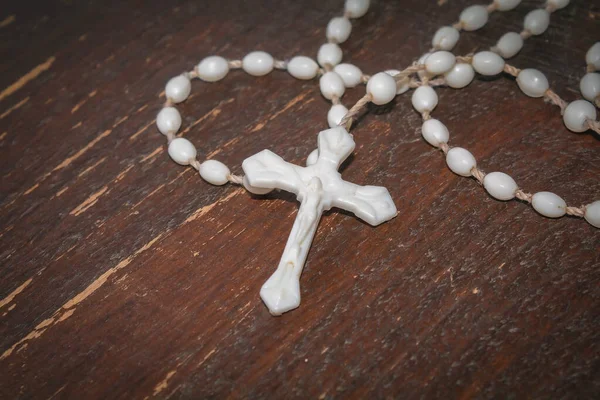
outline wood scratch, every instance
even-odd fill
[[[112,129],[116,128],[118,126],[129,118],[130,117],[126,115],[126,116],[123,117],[116,122],[112,127]]]
[[[132,207],[132,210],[135,210],[139,205],[162,189],[165,185],[166,184],[161,184],[154,190],[141,200]]]
[[[141,162],[145,162],[154,157],[163,151],[163,146],[161,145],[152,152],[141,159]]]
[[[0,141],[2,140],[7,136],[8,132],[9,131],[7,131],[3,132],[0,136]]]
[[[71,130],[75,129],[82,126],[82,122],[81,121],[71,127]]]
[[[186,219],[182,225],[193,221],[201,217],[208,212],[217,205],[227,201],[237,195],[244,192],[245,190],[241,188],[238,188],[225,197],[210,204],[202,207],[197,210]]]
[[[50,68],[56,59],[53,55],[52,57],[48,58],[44,63],[40,64],[24,75],[15,82],[1,92],[0,93],[0,101],[9,96],[21,88],[30,81],[36,78],[42,73]]]
[[[14,22],[16,18],[15,15],[10,15],[0,22],[0,28],[3,28],[9,25]]]
[[[78,216],[83,213],[91,207],[98,201],[99,197],[108,191],[108,187],[104,186],[98,191],[91,195],[78,206],[69,213],[71,215]]]
[[[217,350],[216,346],[215,348],[210,351],[202,360],[198,365],[197,367],[199,367],[203,365]]]
[[[104,157],[92,165],[83,170],[83,171],[79,173],[77,177],[79,178],[85,175],[102,163],[108,158],[106,157]]]
[[[82,100],[73,107],[71,111],[71,114],[75,113],[78,110],[91,98],[95,96],[97,94],[97,90],[93,90],[95,91],[90,92],[87,97]]]
[[[0,308],[1,308],[13,301],[14,298],[19,294],[32,282],[32,278],[30,278],[27,280],[2,300],[0,302]]]
[[[168,380],[177,372],[176,368],[175,370],[169,371],[163,380],[155,386],[153,394],[155,396],[168,387]]]
[[[0,119],[3,119],[15,110],[19,108],[25,104],[29,101],[30,97],[27,97],[15,105],[10,108],[0,115]]]
[[[302,93],[291,100],[280,110],[268,118],[266,122],[259,123],[249,132],[252,133],[262,129],[266,124],[268,122],[273,120],[285,112],[299,102],[305,98],[310,92],[306,92]]]
[[[235,98],[231,98],[221,102],[215,107],[210,111],[192,123],[192,124],[182,131],[180,136],[182,136],[189,132],[193,128],[200,123],[209,118],[213,118],[217,116],[221,113],[222,109],[221,108],[225,105],[229,104],[235,100]]]
[[[115,183],[116,183],[122,180],[126,175],[134,166],[135,165],[129,165],[127,168],[117,175],[117,177],[112,181]]]
[[[111,134],[113,131],[109,129],[104,131],[76,153],[74,155],[67,158],[54,168],[51,172],[55,172],[68,166],[74,161],[76,160],[101,140]]]
[[[147,129],[152,125],[155,124],[156,120],[155,119],[143,127],[131,136],[129,138],[130,142],[134,140]]]

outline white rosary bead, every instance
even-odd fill
[[[345,5],[345,13],[351,18],[359,18],[363,16],[367,13],[370,4],[370,0],[346,0]]]
[[[326,99],[331,100],[335,96],[341,98],[345,92],[345,88],[344,83],[342,79],[337,73],[333,72],[327,72],[321,77],[319,82],[320,88],[322,94]]]
[[[350,35],[352,27],[351,23],[348,18],[344,17],[336,17],[331,19],[327,26],[326,31],[326,35],[327,39],[333,42],[338,43],[342,43],[346,41]]]
[[[485,6],[479,5],[474,5],[466,8],[462,11],[459,17],[459,20],[464,30],[469,31],[473,31],[481,28],[487,23],[489,16],[488,12]]]
[[[192,143],[188,140],[184,138],[176,138],[170,142],[168,148],[168,153],[171,158],[177,163],[181,165],[189,165],[190,161],[195,160],[197,153],[196,149]]]
[[[593,102],[600,98],[600,73],[588,73],[580,80],[580,89],[583,96],[585,98],[591,102]]]
[[[521,0],[494,0],[494,4],[496,5],[497,10],[502,11],[506,11],[511,10],[517,7],[521,2]]]
[[[433,48],[441,50],[446,50],[448,51],[453,49],[459,39],[460,35],[459,31],[455,28],[450,26],[445,26],[438,29],[434,36],[432,40],[432,44]]]
[[[198,77],[202,80],[206,82],[214,82],[218,81],[222,79],[228,74],[229,70],[229,65],[226,59],[222,57],[218,56],[210,56],[205,58],[199,63],[197,67],[197,71]]]
[[[381,105],[389,103],[396,95],[396,83],[394,78],[385,72],[380,72],[370,78],[367,84],[366,90],[371,96],[371,101],[377,105]]]
[[[549,88],[549,84],[547,79],[543,73],[538,70],[534,69],[525,69],[520,71],[516,79],[516,81],[519,87],[527,96],[536,98],[538,97],[542,97]]]
[[[566,127],[571,131],[579,133],[588,130],[586,120],[595,120],[597,115],[595,107],[587,101],[583,100],[577,100],[568,104],[563,115],[563,120]]]
[[[448,85],[449,86],[456,89],[464,88],[471,83],[475,75],[474,69],[470,64],[464,63],[457,63],[450,71],[445,74],[445,80]]]
[[[310,166],[316,164],[317,160],[318,162],[319,151],[318,149],[314,149],[309,155],[307,158],[306,162],[306,166]]]
[[[540,35],[545,32],[549,25],[550,21],[550,16],[549,12],[543,9],[538,9],[530,12],[526,15],[524,22],[524,28],[528,31],[533,35]]]
[[[245,56],[242,61],[242,67],[246,73],[255,76],[262,76],[266,75],[272,71],[274,66],[274,61],[273,57],[269,54],[265,52],[261,51],[254,51]]]
[[[600,42],[596,42],[595,44],[590,47],[586,54],[586,64],[590,66],[593,66],[595,70],[600,70]]]
[[[169,133],[176,133],[180,129],[182,121],[180,114],[175,107],[164,107],[158,114],[156,120],[157,126],[159,130],[163,135],[167,135]]]
[[[471,171],[476,165],[476,161],[473,155],[467,150],[463,148],[458,147],[454,147],[448,151],[446,158],[447,164],[451,171],[458,175],[468,177],[472,175]]]
[[[566,212],[566,204],[564,200],[556,194],[549,192],[538,192],[533,195],[531,203],[534,209],[540,214],[547,217],[552,218],[558,218],[563,216]]]
[[[474,55],[472,60],[472,64],[475,71],[483,75],[489,76],[496,75],[502,72],[504,68],[505,63],[503,59],[497,54],[490,51],[483,51]]]
[[[597,228],[600,228],[600,199],[586,206],[584,217],[588,223]]]
[[[344,105],[340,104],[334,104],[328,112],[327,117],[328,124],[331,129],[339,125],[344,116],[348,113],[348,109]]]
[[[328,64],[333,67],[340,63],[342,59],[343,55],[341,48],[337,44],[333,43],[326,43],[321,46],[318,52],[317,60],[320,65],[324,67]]]
[[[496,44],[496,48],[501,56],[506,59],[514,56],[522,49],[524,41],[520,34],[513,32],[508,32],[502,36]]]
[[[354,65],[346,63],[343,63],[335,66],[334,71],[343,79],[344,85],[348,88],[352,88],[356,86],[362,82],[362,72],[359,68]]]
[[[570,0],[547,0],[547,4],[554,7],[557,10],[561,9],[565,7],[569,4]]]
[[[261,188],[255,187],[250,185],[247,177],[245,176],[244,175],[243,181],[243,185],[246,190],[251,193],[257,195],[262,195],[266,194],[270,192],[275,189],[267,188]]]
[[[485,175],[483,182],[483,186],[490,195],[496,199],[505,201],[513,199],[515,197],[515,193],[518,187],[513,178],[506,174],[501,172],[493,172]]]
[[[449,139],[449,132],[447,128],[443,123],[436,119],[429,119],[424,122],[422,126],[422,135],[425,140],[430,144],[435,147],[439,147],[443,143],[447,143]]]
[[[290,60],[287,66],[287,70],[294,78],[304,80],[308,80],[312,79],[317,76],[319,68],[318,64],[312,59],[308,57],[304,56],[296,56]]]
[[[451,53],[447,51],[437,51],[426,58],[425,62],[425,66],[428,72],[434,76],[444,74],[452,69],[456,62],[455,56]]]
[[[413,94],[411,99],[413,107],[419,112],[422,113],[426,111],[431,112],[437,106],[438,102],[438,97],[434,89],[429,86],[421,86],[415,90]]]
[[[221,162],[214,160],[208,160],[200,164],[199,171],[201,177],[206,181],[211,184],[219,186],[227,183],[230,175],[230,170],[226,165]]]
[[[191,83],[189,78],[183,75],[180,75],[169,80],[166,86],[165,91],[165,96],[169,99],[176,103],[180,103],[187,99],[190,93],[191,89]]]
[[[397,95],[402,94],[408,91],[410,88],[408,80],[406,80],[406,82],[398,86],[398,83],[397,85],[397,89],[396,93]],[[393,77],[394,77],[400,73],[400,71],[398,70],[387,70],[384,72]]]

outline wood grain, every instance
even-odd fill
[[[401,214],[394,220],[374,229],[346,213],[331,211],[321,221],[302,279],[302,307],[279,318],[271,317],[257,295],[260,287],[277,264],[298,208],[294,197],[283,192],[255,198],[236,186],[214,187],[170,160],[153,120],[164,99],[160,97],[166,81],[211,53],[239,59],[250,50],[266,50],[282,60],[298,54],[315,55],[330,17],[341,13],[342,0],[280,2],[272,0],[75,2],[53,0],[36,4],[14,2],[5,4],[0,15],[0,165],[2,176],[0,200],[0,398],[542,398],[598,398],[600,394],[600,232],[578,218],[544,219],[523,203],[493,201],[474,180],[454,176],[445,166],[443,158],[420,138],[420,116],[411,108],[409,93],[385,107],[371,107],[353,130],[358,148],[344,167],[345,180],[388,187]],[[439,88],[440,104],[432,115],[448,124],[452,144],[471,149],[484,171],[508,171],[526,191],[552,190],[577,206],[600,198],[600,137],[588,133],[572,134],[563,127],[558,108],[523,95],[510,77],[479,78],[462,91]],[[300,164],[316,145],[316,133],[326,127],[327,102],[320,96],[317,82],[296,81],[280,70],[258,79],[237,71],[218,84],[193,83],[192,98],[181,106],[184,134],[198,146],[200,158],[215,157],[239,172],[243,159],[265,148]],[[406,66],[427,50],[436,27],[453,23],[468,1],[374,1],[369,14],[353,23],[353,35],[343,46],[345,59],[369,73]],[[600,33],[597,4],[573,0],[571,6],[552,15],[551,27],[543,36],[531,38],[511,63],[520,68],[535,67],[546,73],[553,88],[568,101],[579,98],[578,83],[584,72],[584,54]],[[456,54],[489,47],[506,31],[519,31],[524,15],[542,2],[526,1],[514,11],[493,14],[485,28],[462,36]],[[365,88],[356,88],[343,97],[347,106],[361,97]]]

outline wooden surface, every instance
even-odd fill
[[[342,0],[281,1],[89,1],[5,2],[1,14],[0,111],[1,218],[0,259],[0,398],[16,398],[398,398],[591,398],[600,396],[600,232],[578,218],[544,219],[523,203],[493,201],[473,179],[458,178],[447,169],[442,156],[421,140],[419,115],[411,108],[409,95],[400,96],[389,107],[371,108],[354,129],[357,149],[344,170],[345,180],[388,187],[400,212],[397,218],[375,229],[346,213],[330,212],[322,219],[301,281],[302,307],[277,319],[270,316],[257,293],[276,266],[297,212],[296,200],[286,192],[257,198],[234,186],[214,187],[169,159],[153,120],[164,99],[158,98],[167,80],[211,53],[239,59],[250,50],[263,49],[282,59],[302,53],[315,56],[329,18],[340,13]],[[526,191],[552,190],[577,206],[600,198],[600,144],[597,136],[567,132],[556,107],[523,95],[511,78],[478,79],[464,90],[439,89],[440,104],[433,114],[449,126],[452,144],[470,148],[484,171],[508,171]],[[258,79],[237,71],[218,84],[193,83],[192,98],[182,106],[185,135],[199,147],[199,158],[216,157],[240,172],[241,160],[267,147],[292,162],[303,163],[325,125],[328,103],[320,96],[317,81],[300,82],[279,71]],[[454,22],[467,1],[452,0],[440,7],[435,0],[374,1],[369,15],[353,23],[352,37],[343,46],[345,58],[369,73],[406,66],[428,49],[436,27]],[[548,33],[528,40],[523,51],[510,62],[519,68],[534,67],[546,73],[553,88],[568,101],[576,99],[586,51],[600,35],[599,6],[580,0],[554,15]],[[515,11],[494,14],[485,29],[462,35],[456,54],[489,47],[506,31],[520,29],[524,15],[542,2],[526,1]],[[365,92],[363,87],[348,92],[343,101],[349,106]]]

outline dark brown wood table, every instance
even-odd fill
[[[546,219],[520,201],[501,202],[491,199],[475,180],[458,177],[446,168],[443,157],[420,137],[420,116],[412,109],[409,92],[385,107],[371,107],[352,131],[358,146],[343,172],[349,182],[388,186],[399,210],[398,218],[374,229],[347,213],[331,211],[322,218],[302,279],[302,307],[281,317],[271,317],[257,293],[278,262],[298,208],[294,196],[283,192],[257,198],[235,186],[214,187],[202,181],[195,172],[171,162],[153,120],[161,106],[165,81],[213,53],[238,60],[251,50],[265,50],[284,60],[300,53],[315,57],[329,19],[341,13],[343,1],[51,1],[3,2],[0,18],[0,161],[2,177],[0,203],[0,398],[107,398],[599,398],[600,392],[600,232],[579,218]],[[440,104],[433,114],[450,128],[451,144],[470,148],[484,171],[508,171],[527,192],[552,190],[575,206],[600,199],[600,143],[598,135],[570,133],[564,126],[557,107],[523,95],[510,76],[477,79],[464,90],[439,88]],[[266,148],[299,165],[316,146],[316,133],[326,128],[327,101],[321,97],[317,81],[297,81],[281,70],[257,79],[237,70],[215,85],[194,82],[191,99],[181,106],[184,134],[199,148],[199,158],[216,157],[240,173],[243,159]],[[345,60],[357,64],[366,73],[407,66],[427,50],[437,27],[454,22],[469,0],[451,0],[441,6],[434,0],[374,1],[368,15],[354,22],[352,36],[343,46]],[[577,0],[554,15],[545,35],[530,38],[511,65],[542,69],[555,91],[568,101],[580,98],[579,81],[585,70],[585,51],[600,38],[599,3]],[[525,14],[543,2],[526,1],[514,11],[493,14],[483,30],[463,34],[455,54],[488,48],[506,31],[519,31]],[[365,93],[362,86],[343,97],[348,107]]]

